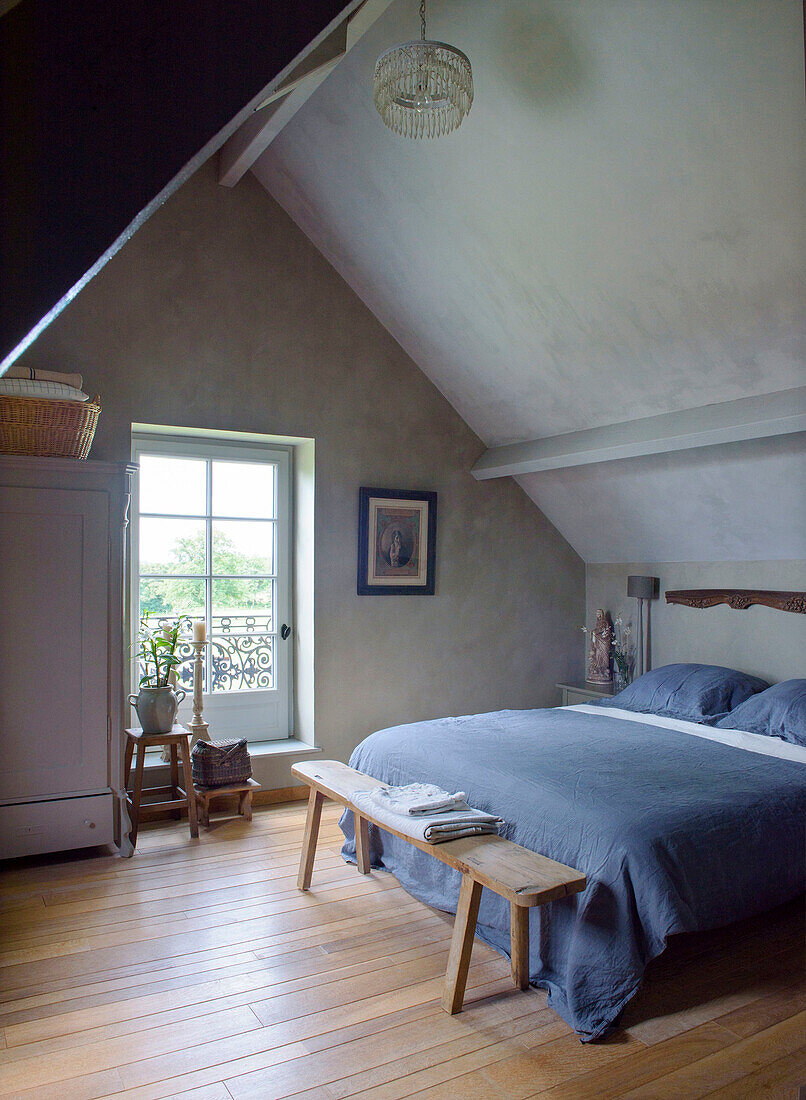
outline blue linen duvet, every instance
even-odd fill
[[[763,755],[647,723],[565,709],[501,712],[416,723],[382,730],[366,738],[351,755],[350,766],[393,785],[421,781],[467,792],[469,804],[503,817],[502,836],[584,872],[589,880],[585,892],[531,911],[531,982],[548,990],[548,1002],[585,1041],[604,1035],[639,987],[647,963],[662,952],[670,934],[718,927],[757,913],[795,897],[806,888],[806,764]],[[412,895],[441,910],[456,912],[460,874],[396,837],[370,826],[372,865],[392,872]],[[504,900],[485,889],[479,915],[478,935],[507,955],[509,947],[509,906]],[[345,858],[355,859],[352,814],[342,818]]]

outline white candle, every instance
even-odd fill
[[[203,620],[193,622],[193,642],[204,642],[206,639],[206,622]]]

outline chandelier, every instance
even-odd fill
[[[374,76],[374,103],[383,121],[395,133],[412,138],[434,138],[449,133],[458,127],[470,110],[473,100],[473,86],[471,65],[466,55],[449,44],[426,40],[425,0],[421,0],[419,12],[421,23],[421,39],[402,43],[384,52],[377,60]]]

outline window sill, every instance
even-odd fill
[[[250,756],[254,757],[259,756],[288,755],[318,754],[323,751],[320,746],[311,745],[295,738],[289,738],[280,740],[259,742],[249,745]]]
[[[323,750],[320,746],[311,745],[295,738],[290,738],[272,741],[256,742],[248,746],[251,758],[262,757],[308,755],[321,754]],[[161,750],[155,750],[147,752],[144,766],[145,770],[159,768],[168,768],[167,764],[161,760]]]

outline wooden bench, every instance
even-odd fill
[[[355,807],[351,799],[353,792],[386,785],[337,761],[301,762],[292,766],[292,773],[310,787],[307,815],[298,880],[299,890],[310,888],[323,800],[330,798],[354,813],[358,871],[364,875],[370,872],[368,822],[390,832],[461,872],[462,878],[441,1006],[450,1014],[458,1013],[462,1007],[482,888],[486,887],[509,901],[511,922],[511,972],[514,983],[522,990],[529,986],[529,909],[581,891],[586,887],[586,877],[579,872],[496,835],[466,837],[436,845],[410,838]]]

